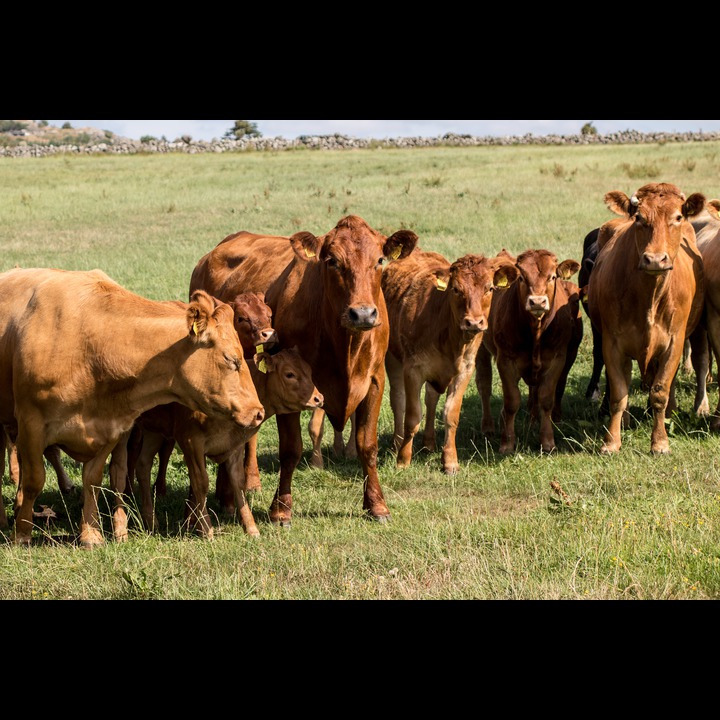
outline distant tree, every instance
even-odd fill
[[[43,128],[48,126],[49,122],[46,120],[39,120],[38,122],[38,126]]]
[[[151,135],[145,135],[140,138],[140,142],[144,144],[152,143],[153,142],[157,142],[157,138]]]
[[[597,130],[594,126],[592,122],[587,122],[581,129],[581,135],[597,135]]]
[[[0,120],[0,132],[6,133],[18,132],[26,128],[26,124],[15,120]]]
[[[60,127],[63,129],[73,129],[72,126],[72,124],[68,121],[67,121]]]
[[[262,133],[257,128],[257,124],[247,120],[236,120],[233,127],[225,133],[225,137],[238,139],[238,140],[246,136],[251,137],[262,137]]]

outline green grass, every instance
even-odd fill
[[[678,392],[679,408],[670,425],[671,456],[652,458],[645,396],[635,381],[630,403],[635,425],[624,433],[621,453],[609,459],[598,454],[604,432],[595,406],[583,397],[593,362],[588,322],[563,403],[564,420],[557,426],[558,451],[550,456],[539,454],[537,431],[522,411],[518,418],[518,452],[509,458],[497,455],[498,440],[480,434],[481,407],[474,384],[466,394],[458,436],[461,473],[451,478],[440,472],[440,453],[417,453],[409,470],[397,471],[389,449],[392,423],[387,392],[380,419],[380,480],[394,520],[383,526],[362,517],[362,481],[358,462],[333,457],[331,430],[326,426],[324,471],[308,468],[309,446],[293,481],[293,525],[288,531],[269,525],[267,511],[278,480],[277,430],[273,419],[259,433],[263,489],[250,499],[262,537],[249,539],[234,520],[216,516],[217,538],[209,543],[182,531],[183,501],[188,489],[187,471],[177,452],[170,463],[168,497],[156,500],[160,531],[148,536],[133,522],[129,543],[112,542],[107,506],[103,518],[108,545],[89,552],[74,545],[80,517],[80,499],[61,497],[52,470],[38,503],[51,506],[58,518],[39,521],[31,549],[0,545],[0,599],[696,599],[720,598],[720,437],[709,432],[707,421],[691,414],[695,380],[682,375]],[[686,191],[720,198],[720,143],[624,146],[539,146],[144,156],[58,156],[34,159],[0,158],[0,271],[17,265],[88,269],[98,267],[133,291],[156,300],[187,299],[190,275],[198,259],[227,235],[240,230],[288,235],[303,229],[322,235],[347,213],[357,213],[387,235],[404,226],[418,233],[421,246],[454,259],[466,253],[546,247],[564,258],[581,259],[584,234],[612,216],[603,203],[604,193],[616,189],[629,193],[651,180],[671,181]],[[12,508],[13,488],[6,480],[1,488],[7,509]],[[67,459],[68,474],[80,485],[80,470]],[[499,383],[495,372],[493,409],[500,410]],[[718,385],[709,385],[711,408],[717,405]],[[550,486],[558,482],[565,498]]]

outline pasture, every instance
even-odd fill
[[[309,468],[310,444],[306,433],[303,459],[293,478],[293,527],[275,528],[266,515],[277,484],[277,433],[274,419],[262,426],[258,445],[263,488],[249,498],[261,535],[251,539],[234,520],[219,516],[211,494],[210,511],[218,532],[212,543],[182,532],[183,503],[188,491],[188,472],[176,451],[168,469],[168,497],[156,499],[160,530],[149,536],[133,523],[127,544],[112,542],[109,498],[100,500],[108,543],[90,552],[74,544],[80,518],[80,496],[64,498],[49,467],[32,548],[15,547],[0,535],[0,599],[716,599],[720,597],[720,438],[692,411],[694,377],[679,375],[678,410],[668,422],[671,455],[651,457],[647,395],[635,380],[629,406],[634,419],[617,456],[600,456],[604,427],[595,405],[583,396],[592,368],[592,337],[586,316],[585,333],[563,400],[563,419],[554,430],[558,448],[552,455],[540,454],[537,429],[522,410],[518,417],[518,450],[510,458],[498,455],[499,434],[487,440],[480,431],[481,409],[474,381],[465,395],[457,438],[460,472],[453,477],[441,473],[440,452],[418,454],[408,469],[398,470],[390,450],[393,425],[387,393],[380,416],[378,471],[393,522],[381,525],[362,518],[362,479],[357,461],[334,458],[330,425],[325,428],[323,471]],[[613,216],[602,201],[606,192],[618,189],[630,194],[648,181],[672,182],[686,192],[720,198],[720,143],[621,146],[531,146],[390,150],[257,152],[206,155],[62,156],[32,159],[0,158],[0,272],[15,266],[101,269],[126,288],[154,300],[186,300],[191,273],[198,259],[229,234],[241,230],[282,235],[304,230],[324,235],[346,214],[357,214],[386,235],[406,227],[419,235],[419,246],[454,259],[471,252],[493,255],[503,248],[515,254],[529,248],[548,248],[559,257],[581,260],[584,235]],[[15,491],[5,475],[1,488],[10,515]],[[80,468],[64,457],[68,474],[80,487]],[[502,398],[495,369],[493,407],[497,417]],[[708,387],[712,411],[718,403],[717,376]]]

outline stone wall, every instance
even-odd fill
[[[388,139],[361,139],[338,134],[323,136],[301,136],[292,140],[276,137],[246,138],[235,140],[226,138],[209,141],[153,141],[145,143],[125,138],[115,138],[111,140],[83,145],[56,145],[22,144],[12,147],[0,147],[0,157],[39,157],[60,154],[148,154],[178,152],[193,154],[210,152],[279,151],[303,149],[318,150],[364,149],[371,148],[413,148],[447,146],[481,146],[633,144],[719,141],[720,132],[692,133],[644,133],[628,130],[621,132],[606,134],[536,136],[532,134],[520,136],[491,136],[479,137],[467,135],[448,134],[433,138],[411,137]]]

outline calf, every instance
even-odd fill
[[[0,274],[0,423],[11,427],[16,436],[21,472],[20,493],[13,537],[17,544],[31,543],[33,505],[45,483],[44,450],[54,444],[83,465],[83,509],[79,542],[88,548],[104,542],[99,524],[97,498],[106,460],[140,414],[158,404],[177,402],[246,428],[256,428],[265,416],[232,324],[232,310],[223,303],[217,305],[206,292],[194,293],[191,303],[161,303],[142,298],[121,287],[100,270],[86,272],[45,269],[16,269]],[[127,519],[121,499],[126,477],[113,474],[110,481],[118,497],[114,515],[114,534],[119,541],[127,538]]]
[[[651,448],[653,455],[670,452],[665,419],[685,343],[699,324],[705,303],[703,261],[696,244],[695,232],[688,219],[702,212],[706,198],[698,192],[686,197],[677,186],[667,183],[648,183],[630,197],[618,190],[605,194],[605,204],[620,217],[601,225],[598,241],[600,249],[588,285],[588,307],[592,321],[602,334],[602,345],[608,385],[610,419],[601,450],[605,454],[618,452],[621,446],[621,426],[627,407],[633,360],[637,361],[643,385],[649,392],[649,403],[653,413]]]
[[[230,493],[229,505],[223,509],[231,512],[237,507],[243,527],[251,535],[259,534],[244,497],[246,486],[244,471],[244,457],[246,444],[251,436],[257,433],[259,426],[244,429],[224,419],[214,419],[176,403],[151,408],[136,420],[143,432],[143,442],[136,466],[136,475],[140,489],[141,515],[146,528],[151,529],[156,526],[150,489],[150,477],[154,458],[165,439],[170,439],[179,445],[188,469],[191,488],[185,517],[207,538],[213,538],[213,530],[206,504],[209,482],[206,465],[206,458],[218,463],[218,482],[222,477]],[[276,413],[298,412],[323,406],[323,398],[312,382],[310,366],[300,357],[297,348],[283,349],[273,356],[264,352],[256,354],[253,362],[250,366],[257,392],[264,406],[264,421]]]
[[[420,396],[424,383],[432,405],[432,417],[426,418],[432,429],[424,434],[424,446],[434,450],[434,412],[438,397],[447,391],[443,415],[445,434],[442,455],[443,472],[454,475],[459,470],[456,437],[464,394],[474,371],[476,354],[488,324],[488,316],[497,291],[507,287],[517,278],[518,271],[513,262],[504,257],[490,258],[477,254],[468,254],[451,263],[440,254],[416,248],[404,262],[390,267],[383,273],[382,286],[388,309],[390,328],[389,348],[385,360],[390,389],[390,402],[394,417],[394,438],[398,467],[407,467],[411,462],[414,437],[419,429],[422,414]]]
[[[490,408],[492,377],[492,357],[496,361],[503,393],[502,432],[499,450],[500,454],[511,454],[516,448],[515,418],[520,406],[519,380],[523,380],[528,387],[531,418],[539,421],[539,434],[542,451],[548,453],[556,448],[553,424],[562,418],[561,403],[570,369],[574,363],[583,334],[579,287],[568,280],[581,266],[576,260],[568,259],[559,263],[555,254],[545,249],[525,251],[517,257],[518,280],[507,290],[494,299],[482,345],[477,354],[476,382],[483,410],[482,429],[487,436],[494,434],[495,427]]]

